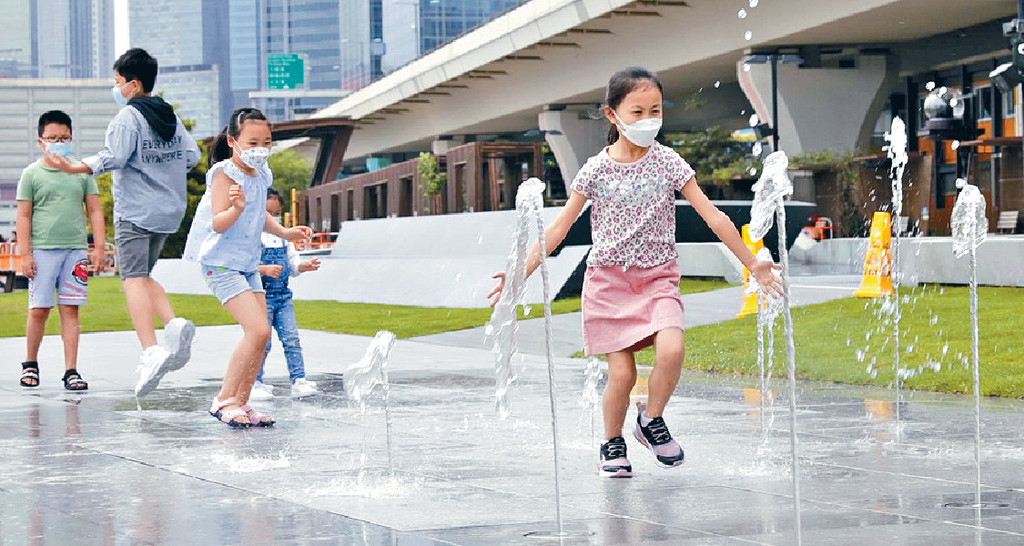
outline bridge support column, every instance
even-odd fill
[[[891,92],[898,83],[899,71],[899,59],[892,55],[858,55],[852,67],[830,67],[802,68],[795,64],[777,64],[778,127],[780,147],[790,155],[826,150],[851,151],[867,148],[878,118]],[[762,123],[772,124],[772,100],[771,63],[749,64],[749,70],[744,69],[745,64],[742,59],[736,67],[740,85]]]
[[[591,119],[584,111],[562,109],[564,110],[545,110],[538,115],[539,128],[544,132],[546,141],[557,161],[563,178],[568,188],[576,174],[588,158],[598,153],[606,143],[608,125],[605,121]]]

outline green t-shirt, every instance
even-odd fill
[[[87,175],[72,175],[46,167],[38,160],[24,169],[18,183],[16,197],[17,201],[30,201],[33,205],[31,243],[33,249],[87,249],[87,228],[84,206],[85,195],[99,194],[95,180]]]

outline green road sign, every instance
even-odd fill
[[[305,81],[305,67],[304,59],[297,54],[268,54],[267,59],[268,89],[295,89],[304,87]]]

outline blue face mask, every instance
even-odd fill
[[[64,157],[68,157],[72,151],[72,144],[69,142],[46,142],[46,148],[48,152]]]
[[[121,87],[116,85],[111,88],[111,92],[115,102],[120,106],[126,106],[130,100],[121,93]]]

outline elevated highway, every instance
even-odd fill
[[[809,49],[807,66],[780,66],[780,131],[784,148],[793,152],[828,147],[853,149],[874,120],[903,70],[965,58],[1006,53],[1007,46],[996,28],[1016,12],[1011,0],[764,0],[752,9],[748,0],[533,0],[317,112],[314,117],[348,117],[358,122],[345,155],[348,162],[373,154],[430,149],[438,138],[458,140],[466,135],[518,135],[541,127],[566,174],[574,174],[572,167],[599,145],[607,124],[589,121],[585,110],[601,102],[608,75],[629,65],[644,65],[658,72],[671,102],[665,113],[667,131],[717,125],[742,128],[755,110],[765,119],[770,106],[766,65],[750,65],[747,71],[740,65],[748,52]],[[800,134],[812,108],[816,124],[832,128],[825,142],[819,134]],[[700,109],[686,109],[687,100],[699,91],[708,104]],[[809,101],[817,89],[830,96]]]

